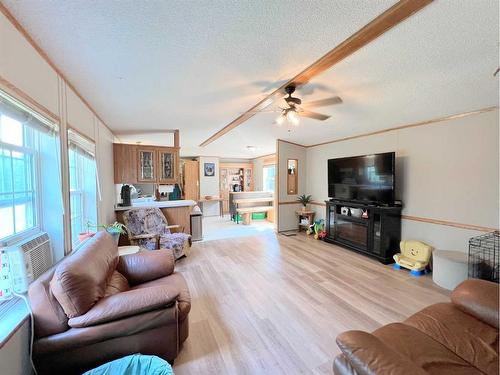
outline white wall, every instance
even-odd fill
[[[114,222],[114,196],[112,143],[114,136],[97,118],[91,111],[66,84],[58,74],[40,55],[2,13],[0,13],[0,88],[47,116],[53,114],[60,118],[61,144],[61,159],[62,166],[67,167],[67,147],[64,135],[68,127],[68,122],[76,130],[96,142],[97,150],[97,163],[99,172],[102,200],[98,204],[98,221],[103,222]],[[28,325],[24,324],[22,328],[0,349],[0,374],[30,374],[28,352],[29,338]],[[59,208],[60,216],[47,224],[47,228],[50,232],[50,224],[56,224],[59,230],[53,233],[52,240],[57,242],[54,247],[56,260],[62,257],[64,253],[64,247],[61,236],[63,210]],[[66,212],[68,212],[69,200],[67,182],[67,170],[62,167],[63,175],[62,179],[65,191],[64,202]],[[56,191],[61,190],[59,178],[52,180],[52,188]]]
[[[97,153],[96,158],[99,171],[101,194],[101,200],[98,204],[98,221],[108,223],[114,221],[114,204],[115,198],[113,180],[113,167],[112,144],[114,136],[104,124],[100,122],[91,110],[61,78],[58,74],[38,53],[4,15],[0,13],[0,87],[30,106],[25,97],[29,97],[37,103],[60,118],[60,129],[62,134],[70,126],[88,138],[96,142]],[[66,165],[67,152],[65,142],[62,142],[61,156],[63,165]],[[59,250],[55,256],[59,258],[63,255]],[[68,199],[65,204],[67,211]],[[63,182],[68,180],[63,176]],[[63,173],[67,173],[63,167]],[[23,93],[20,97],[19,92]]]
[[[200,172],[199,170],[200,182],[200,199],[202,199],[206,196],[220,196],[219,173],[219,158],[215,157],[199,157],[199,164]],[[213,202],[206,202],[203,204],[204,216],[216,216],[220,214],[220,208],[218,200]],[[204,163],[215,163],[215,172],[214,176],[204,176]]]
[[[322,201],[328,199],[327,186],[327,160],[332,158],[392,151],[396,151],[396,198],[403,201],[403,215],[495,228],[499,227],[499,127],[499,111],[493,111],[438,123],[393,131],[371,136],[324,145],[307,149],[307,193],[312,194],[315,201]],[[424,240],[437,248],[468,251],[468,238],[481,232],[428,223],[419,222],[403,219],[402,224],[402,237]],[[321,206],[312,206],[317,212],[317,217],[324,217],[325,208]]]
[[[33,373],[31,367],[29,356],[30,324],[27,320],[14,334],[0,350],[0,374],[5,375],[29,375]]]
[[[262,158],[257,158],[252,161],[253,167],[254,190],[255,191],[262,191],[263,189],[263,173],[264,159]]]
[[[279,185],[278,198],[278,231],[285,231],[297,229],[298,225],[298,220],[294,212],[301,207],[300,203],[286,204],[279,204],[282,203],[293,202],[297,200],[298,195],[307,193],[306,187],[307,185],[307,148],[279,140],[277,149],[278,151],[278,173]],[[298,159],[298,190],[297,194],[289,195],[287,192],[287,159]]]
[[[114,210],[115,198],[115,192],[113,162],[113,146],[114,136],[100,121],[96,119],[96,126],[95,130],[96,134],[96,157],[101,196],[98,202],[98,221],[102,223],[113,223],[116,219]]]

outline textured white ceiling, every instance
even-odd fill
[[[160,1],[22,1],[3,1],[7,7],[115,132],[142,129],[148,130],[180,128],[183,155],[215,155],[225,157],[250,157],[274,152],[276,138],[309,144],[498,104],[498,78],[491,76],[498,64],[498,2],[494,0],[438,0],[313,81],[297,94],[306,101],[334,95],[342,96],[344,103],[321,111],[333,116],[323,122],[306,119],[290,132],[271,124],[276,114],[261,113],[204,149],[196,146],[258,101],[262,96],[327,52],[393,4],[395,0],[319,1]],[[140,140],[153,142],[156,137],[145,135]],[[253,153],[246,149],[247,144],[258,147]]]

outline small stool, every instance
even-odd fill
[[[432,255],[433,257],[433,282],[442,287],[449,290],[453,290],[460,283],[468,278],[468,257],[467,253],[457,251],[441,250],[435,250]]]

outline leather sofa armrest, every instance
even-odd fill
[[[451,301],[455,306],[464,312],[475,317],[480,320],[496,328],[499,328],[499,285],[495,283],[483,280],[475,279],[469,279],[458,285],[451,294]]]
[[[68,325],[73,328],[80,328],[92,326],[116,320],[150,311],[171,305],[176,301],[179,294],[178,289],[175,285],[170,285],[164,284],[162,285],[126,291],[102,298],[85,314],[69,319]]]
[[[138,253],[121,256],[117,266],[117,271],[124,275],[130,284],[131,285],[136,285],[140,284],[163,277],[168,276],[173,273],[175,264],[174,256],[172,250],[162,249],[161,250],[143,251]]]
[[[366,332],[360,331],[349,331],[343,333],[336,338],[337,344],[348,361],[357,374],[363,375],[382,374],[401,374],[424,375],[428,373],[404,356],[394,351],[375,336]]]

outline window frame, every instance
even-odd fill
[[[32,191],[35,203],[34,206],[34,215],[33,219],[35,224],[33,227],[5,237],[0,238],[0,244],[6,246],[10,246],[15,244],[42,232],[43,222],[42,224],[41,205],[41,189],[40,174],[41,165],[38,151],[36,147],[38,140],[34,136],[32,140],[33,144],[32,148],[24,146],[20,146],[4,142],[0,140],[0,148],[8,150],[11,152],[17,152],[25,154],[29,154],[32,156],[33,164],[33,172]],[[0,117],[5,116],[12,119],[12,118],[5,114],[0,113]],[[23,127],[23,133],[24,129],[27,125],[20,123]],[[14,191],[11,193],[13,194],[20,193]],[[13,209],[15,209],[15,205],[12,205]],[[29,192],[27,190],[23,192]]]
[[[265,184],[266,186],[265,180],[265,176],[267,175],[263,172],[266,168],[271,169],[269,168],[274,168],[274,189],[269,191],[274,193],[276,188],[276,178],[277,180],[276,171],[276,164],[264,164],[262,168],[262,187],[264,191],[268,191],[268,190],[265,190]]]
[[[70,212],[69,216],[70,228],[70,241],[72,250],[78,249],[81,244],[77,236],[73,241],[73,219],[74,221],[72,206],[72,198],[76,196],[81,197],[78,200],[79,204],[80,214],[76,217],[79,217],[82,231],[85,230],[89,214],[87,210],[89,202],[87,202],[88,196],[87,192],[85,190],[85,161],[82,159],[87,157],[84,152],[79,151],[77,146],[76,150],[68,144],[68,167],[69,195],[70,200],[69,208]],[[98,221],[98,187],[97,164],[94,154],[90,159],[94,163],[95,185],[95,194],[96,198],[95,205],[95,220]],[[72,170],[70,160],[70,153],[74,152],[75,162],[75,167],[74,169],[76,174],[75,178],[76,188],[72,189],[71,186],[71,176]],[[77,132],[76,134],[81,137]]]

